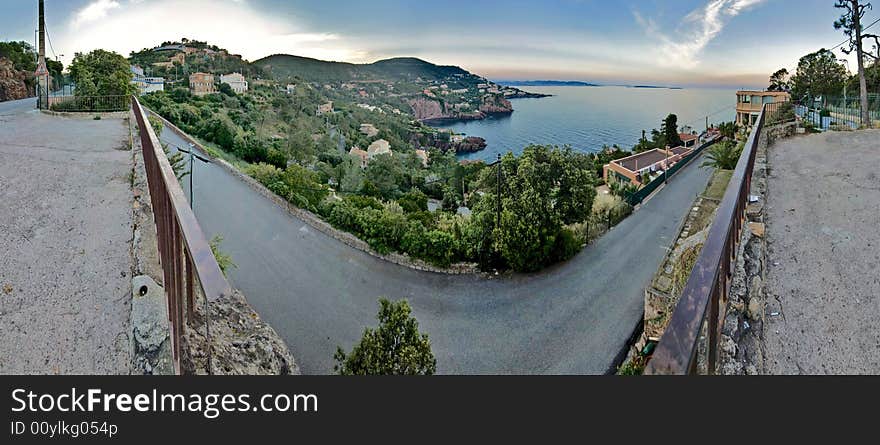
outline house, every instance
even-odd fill
[[[679,137],[681,140],[684,147],[692,147],[696,146],[699,139],[698,135],[687,133],[679,133]]]
[[[369,156],[368,152],[363,150],[356,146],[350,149],[349,154],[357,160],[358,160],[362,169],[367,167],[369,160]]]
[[[768,104],[784,102],[788,102],[792,99],[788,92],[783,92],[741,90],[737,92],[736,115],[736,122],[739,126],[748,128],[755,124],[759,116],[764,104]]]
[[[333,103],[334,102],[330,101],[328,102],[318,106],[317,113],[317,115],[321,115],[331,113],[333,112]]]
[[[419,149],[415,150],[415,156],[421,160],[423,167],[427,168],[428,164],[429,157],[427,151],[422,149]]]
[[[603,176],[606,184],[631,184],[639,186],[645,185],[650,174],[664,171],[675,164],[692,151],[689,147],[676,147],[669,149],[655,149],[613,161],[603,167]]]
[[[204,73],[198,72],[199,73],[194,73],[189,76],[189,87],[192,94],[197,96],[201,96],[217,92],[214,85],[214,78],[213,74]]]
[[[137,88],[139,95],[145,94],[158,91],[164,91],[164,87],[165,79],[161,77],[148,77],[144,75],[144,70],[140,67],[132,65],[130,67],[132,74],[132,82]]]
[[[248,83],[242,74],[236,72],[229,74],[220,76],[220,83],[229,85],[235,93],[239,94],[244,93],[248,91]]]
[[[286,90],[287,94],[292,94],[295,92],[296,86],[295,84],[289,84],[286,86]]]
[[[365,123],[360,125],[360,130],[359,128],[360,133],[370,138],[377,136],[379,133],[379,131],[373,124]]]
[[[390,143],[383,139],[379,139],[371,144],[368,148],[367,151],[369,159],[374,159],[376,156],[388,154],[389,156],[393,154],[390,148]]]

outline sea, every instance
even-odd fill
[[[605,145],[617,145],[630,150],[642,137],[642,130],[646,130],[649,138],[651,129],[659,129],[664,118],[671,113],[677,114],[680,126],[689,126],[698,131],[704,131],[708,115],[710,125],[735,119],[736,90],[695,88],[689,89],[649,88],[614,86],[547,86],[543,87],[521,87],[526,91],[553,95],[545,98],[511,99],[515,111],[511,115],[494,116],[478,121],[447,122],[434,126],[486,139],[488,148],[478,152],[459,155],[461,159],[494,161],[498,155],[510,152],[518,154],[529,144],[569,146],[580,152],[597,152]]]

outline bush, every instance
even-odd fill
[[[380,201],[375,198],[368,196],[354,195],[350,195],[345,198],[345,201],[349,203],[358,209],[364,209],[369,208],[377,210],[383,210],[384,207]]]
[[[262,163],[251,165],[246,168],[246,174],[252,177],[262,184],[268,187],[268,185],[278,181],[282,171],[273,165]]]
[[[266,162],[279,168],[286,168],[288,163],[288,156],[283,152],[274,148],[269,148],[266,157]]]
[[[428,210],[428,198],[424,193],[417,189],[413,189],[401,197],[397,201],[406,213],[420,212]]]
[[[567,260],[573,257],[579,253],[584,243],[584,239],[572,230],[567,228],[563,228],[556,238],[556,244],[554,248],[554,261],[558,262]]]

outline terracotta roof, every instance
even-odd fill
[[[687,133],[679,133],[679,136],[681,140],[685,142],[698,139],[698,135],[695,135]]]

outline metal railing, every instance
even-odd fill
[[[188,320],[193,321],[197,279],[205,299],[205,320],[207,329],[209,316],[207,304],[231,293],[231,288],[224,276],[185,196],[176,176],[150,123],[144,110],[136,97],[130,96],[131,106],[138,126],[156,228],[170,323],[172,352],[175,371],[180,374],[181,344]],[[210,374],[210,338],[208,330],[206,334],[208,345],[208,371]]]
[[[111,112],[128,111],[130,104],[130,96],[74,96],[50,95],[48,98],[49,109],[53,111],[66,112]]]
[[[708,234],[706,241],[664,333],[646,369],[645,374],[694,374],[697,370],[697,351],[706,351],[707,372],[714,373],[717,360],[718,341],[725,314],[738,249],[744,224],[756,154],[770,108],[766,104],[753,127]],[[701,332],[706,328],[705,348],[700,348]]]

